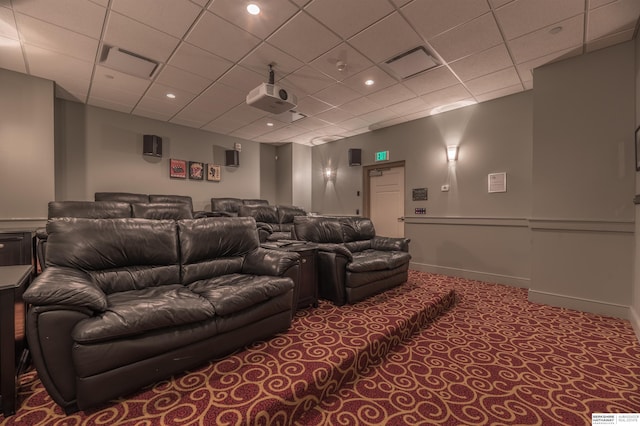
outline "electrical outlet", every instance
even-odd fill
[[[449,184],[445,184],[441,186],[441,192],[448,192],[450,188]]]

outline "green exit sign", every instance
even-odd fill
[[[376,162],[381,161],[385,161],[389,160],[389,151],[381,151],[375,153],[375,160]]]

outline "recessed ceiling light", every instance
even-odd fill
[[[272,122],[267,122],[266,125],[270,127],[273,127],[274,125],[274,123]]]
[[[557,26],[552,28],[549,30],[549,33],[554,35],[560,33],[563,29],[563,27],[561,26]]]
[[[175,99],[176,97],[176,95],[172,93],[168,93],[167,92],[166,97],[170,99]]]
[[[251,3],[248,5],[247,6],[247,12],[253,15],[258,15],[260,12],[260,8],[257,4]]]
[[[364,82],[365,85],[370,86],[374,84],[375,83],[374,80],[370,79],[369,79]]]

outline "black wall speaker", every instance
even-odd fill
[[[360,166],[361,164],[361,149],[352,148],[348,150],[348,160],[349,166]]]
[[[143,154],[146,155],[158,157],[162,157],[162,138],[158,136],[154,135],[143,135]]]
[[[230,166],[237,167],[239,166],[239,151],[235,150],[227,150],[225,151],[226,157],[226,166]]]

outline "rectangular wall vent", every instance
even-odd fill
[[[131,75],[147,79],[151,77],[158,65],[158,63],[152,60],[114,46],[109,48],[105,60],[101,63],[106,67]]]

